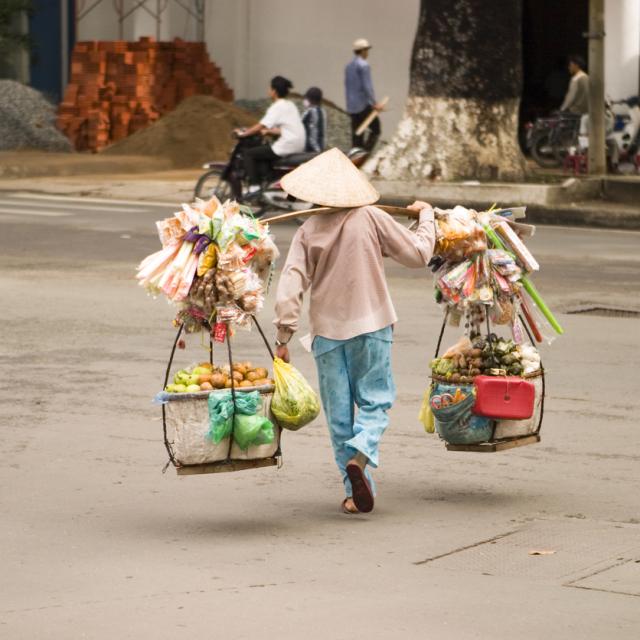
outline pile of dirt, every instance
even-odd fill
[[[195,168],[208,161],[227,161],[230,152],[235,143],[232,137],[232,129],[253,125],[256,121],[255,116],[235,105],[209,96],[196,95],[183,100],[176,109],[166,114],[153,124],[106,148],[102,153],[122,155],[145,155],[160,156],[170,159],[175,168]]]
[[[72,151],[72,145],[68,138],[56,128],[55,122],[56,116],[55,108],[39,91],[12,80],[0,80],[0,149],[5,151],[22,149],[52,151]]]

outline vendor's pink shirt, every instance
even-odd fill
[[[388,290],[384,272],[383,257],[389,257],[406,267],[425,267],[431,258],[435,243],[435,228],[432,208],[421,211],[419,224],[415,232],[410,231],[374,205],[359,208],[317,215],[309,218],[298,230],[293,239],[278,285],[274,322],[278,328],[278,339],[285,343],[298,328],[304,291],[311,288],[310,323],[312,338],[318,335],[331,339],[342,340],[381,329],[396,322],[397,318]]]

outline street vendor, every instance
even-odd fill
[[[388,257],[407,267],[424,268],[431,259],[435,243],[434,211],[428,203],[416,202],[408,208],[419,213],[419,224],[413,233],[374,205],[380,196],[364,175],[338,149],[332,148],[297,168],[282,179],[282,188],[293,197],[336,209],[307,219],[294,236],[279,282],[276,302],[277,356],[289,362],[289,341],[298,328],[304,293],[310,288],[310,321],[313,353],[319,374],[320,392],[328,424],[336,462],[342,475],[346,494],[341,506],[345,513],[370,512],[374,505],[375,486],[369,469],[377,467],[380,439],[388,424],[387,413],[396,397],[391,367],[391,347],[396,316],[385,279],[383,258]]]

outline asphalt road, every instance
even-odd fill
[[[640,310],[639,234],[553,227],[539,228],[529,245],[543,267],[534,280],[563,323],[567,333],[542,349],[548,374],[548,397],[541,444],[498,454],[449,453],[435,436],[426,435],[416,418],[440,321],[428,275],[389,265],[389,281],[400,318],[393,353],[399,395],[382,449],[377,508],[371,516],[348,517],[339,513],[341,491],[322,417],[301,432],[284,434],[284,468],[186,478],[161,473],[165,460],[158,409],[149,402],[161,384],[173,334],[170,306],[145,294],[132,280],[136,262],[159,247],[153,221],[171,213],[168,206],[0,193],[0,284],[2,321],[0,415],[5,460],[0,470],[3,564],[1,577],[0,638],[174,638],[180,634],[230,638],[343,638],[532,639],[547,638],[636,639],[640,634],[640,443],[637,363],[640,357],[639,319],[565,314],[573,307],[610,305]],[[266,352],[254,334],[239,334],[238,349],[255,362],[267,362]],[[181,367],[202,357],[201,339],[193,336],[176,364]],[[294,344],[294,363],[316,384],[312,358]],[[273,228],[284,252],[296,226]],[[271,295],[262,322],[269,326]],[[450,330],[444,343],[458,337]]]

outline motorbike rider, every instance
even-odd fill
[[[258,194],[261,190],[260,183],[274,161],[284,156],[304,151],[306,142],[305,129],[296,105],[291,101],[286,99],[292,86],[291,81],[281,76],[276,76],[271,79],[269,93],[272,103],[261,120],[247,129],[234,131],[241,139],[258,134],[279,136],[272,145],[264,144],[244,150],[243,155],[245,168],[248,178],[249,186],[245,195],[249,198]]]
[[[571,78],[567,92],[559,111],[568,111],[574,114],[583,115],[588,113],[589,91],[589,78],[584,69],[586,66],[584,59],[579,55],[571,55],[569,58],[568,68]]]

